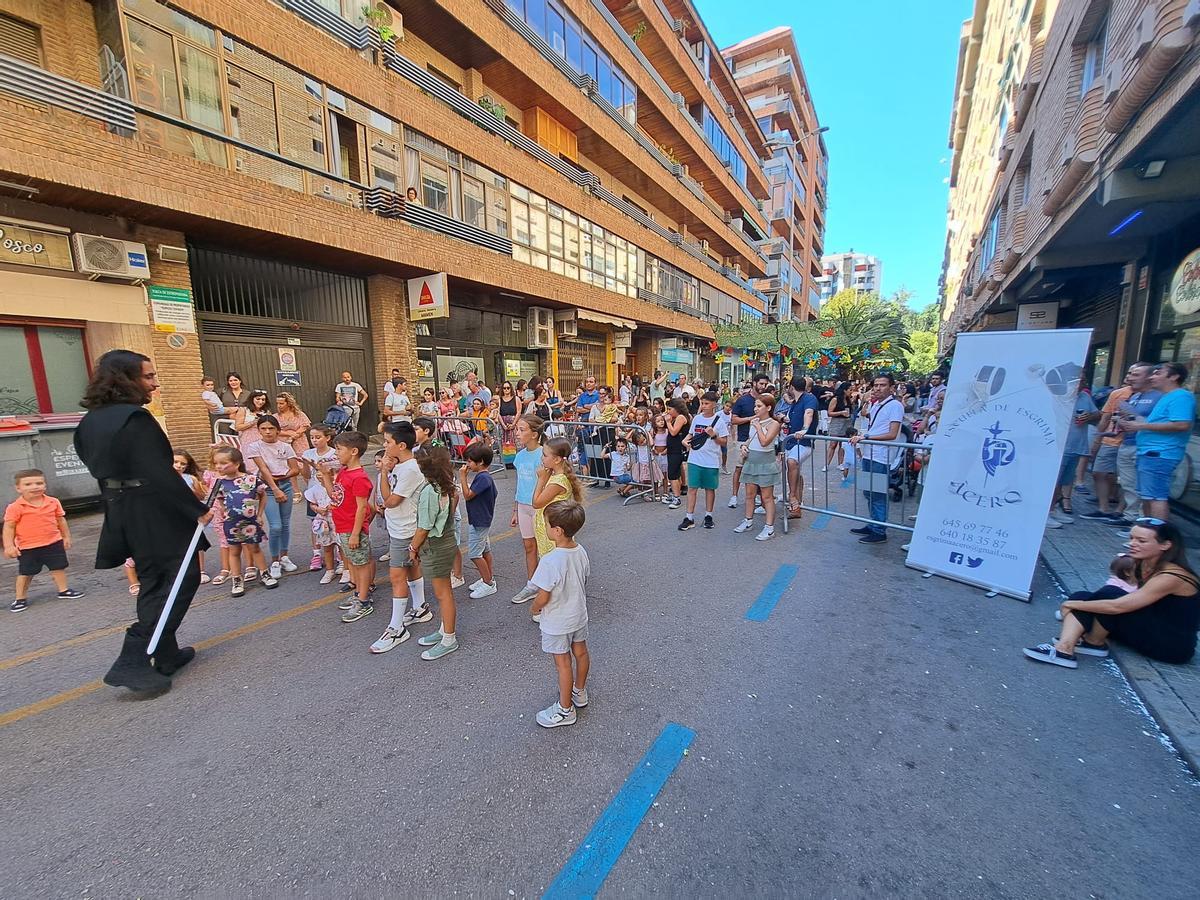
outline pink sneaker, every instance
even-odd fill
[[[309,571],[312,572],[320,571],[324,568],[321,554],[317,553],[314,553],[310,561],[310,566]]]

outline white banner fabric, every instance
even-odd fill
[[[1041,331],[970,332],[957,335],[954,364],[936,431],[906,565],[1027,601],[1037,560],[1091,335],[1091,329]]]

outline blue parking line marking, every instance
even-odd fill
[[[831,520],[831,516],[828,514],[822,513],[814,519],[810,527],[815,530],[824,530]]]
[[[799,567],[795,565],[781,565],[771,580],[763,589],[759,596],[744,616],[747,620],[761,622],[766,620],[799,571]]]
[[[669,722],[651,746],[542,896],[552,900],[595,897],[609,873],[618,860],[658,794],[678,765],[695,736],[694,730]]]

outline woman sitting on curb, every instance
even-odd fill
[[[1109,653],[1107,642],[1110,637],[1152,659],[1180,665],[1191,660],[1195,652],[1200,616],[1200,579],[1188,564],[1181,533],[1176,526],[1156,518],[1139,518],[1132,528],[1129,555],[1136,561],[1135,577],[1138,588],[1131,593],[1105,599],[1099,596],[1105,591],[1090,595],[1093,599],[1069,599],[1061,605],[1063,619],[1059,640],[1024,649],[1024,654],[1034,660],[1073,669],[1078,667],[1077,655],[1107,657]]]

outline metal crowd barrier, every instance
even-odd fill
[[[488,472],[496,473],[506,471],[516,452],[515,441],[507,446],[505,442],[506,435],[511,435],[511,429],[506,429],[502,423],[491,417],[477,418],[465,414],[461,416],[445,417],[432,417],[436,427],[435,438],[447,448],[455,462],[462,462],[467,445],[483,441],[493,450],[493,460]]]
[[[800,466],[799,473],[805,482],[800,507],[805,511],[848,520],[865,525],[871,524],[909,533],[915,529],[908,522],[914,519],[924,481],[923,475],[931,450],[931,444],[861,440],[858,448],[886,448],[889,465],[887,471],[866,471],[862,465],[862,454],[850,445],[850,439],[823,435],[810,435],[813,445],[812,452]],[[788,532],[789,481],[788,477],[789,451],[780,456],[784,532]],[[887,512],[882,520],[872,517],[868,500],[863,491],[885,494]],[[834,462],[826,464],[828,447],[833,444],[844,444],[845,460],[849,467],[846,478]]]
[[[641,426],[634,423],[599,424],[584,420],[553,420],[546,423],[544,438],[565,437],[573,445],[576,474],[591,485],[616,484],[611,474],[611,455],[618,437],[623,437],[629,442],[630,470],[629,494],[623,499],[626,506],[639,499],[645,502],[661,500],[665,487],[665,475],[661,470],[653,454],[653,436],[648,426]]]

